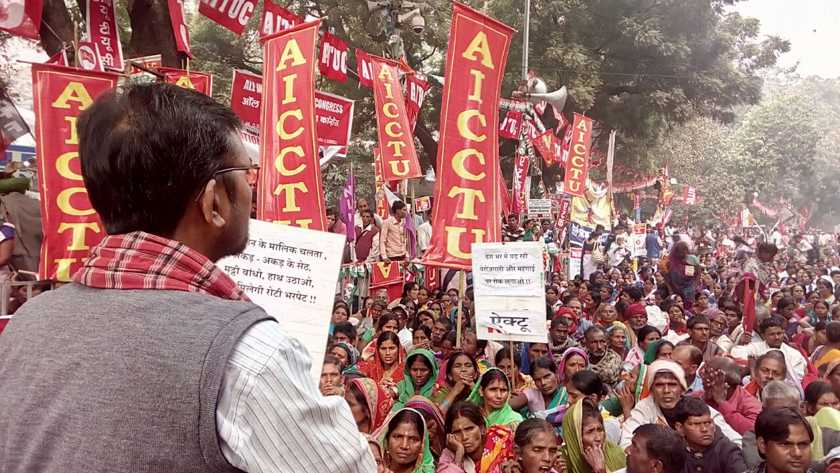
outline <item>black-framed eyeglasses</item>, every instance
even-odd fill
[[[252,164],[248,166],[243,166],[224,168],[218,171],[214,172],[212,176],[214,179],[218,176],[227,173],[235,171],[246,171],[246,180],[249,185],[256,185],[258,179],[258,175],[260,167],[258,164]]]
[[[224,168],[213,173],[210,179],[215,179],[220,175],[235,171],[246,171],[246,181],[249,186],[254,186],[257,184],[260,166],[257,164],[252,164],[247,166],[240,166]],[[204,187],[195,199],[195,203],[199,201],[204,192]]]

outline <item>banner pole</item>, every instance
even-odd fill
[[[457,311],[456,328],[456,348],[461,348],[462,329],[463,319],[462,315],[463,301],[465,289],[465,271],[461,269],[459,277],[459,295]]]
[[[515,392],[517,388],[516,382],[518,371],[515,364],[514,357],[514,345],[513,340],[509,340],[510,359],[511,365],[511,369],[512,377],[511,381],[512,391]]]

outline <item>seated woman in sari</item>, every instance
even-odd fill
[[[341,342],[332,346],[329,353],[337,357],[342,362],[341,371],[346,380],[363,376],[358,368],[359,354],[358,350],[351,345],[345,342]]]
[[[530,413],[537,415],[545,410],[554,408],[565,402],[567,395],[565,388],[559,384],[557,377],[557,369],[552,357],[544,356],[532,363],[532,374],[536,387],[528,389],[520,394],[511,397],[510,404],[512,408],[520,412],[524,417],[528,417]]]
[[[415,395],[406,402],[405,407],[413,409],[419,412],[424,418],[428,430],[430,450],[435,460],[441,457],[445,444],[445,428],[443,415],[436,405],[425,396]]]
[[[597,406],[587,399],[582,399],[575,402],[566,414],[563,421],[563,429],[565,442],[562,450],[567,473],[612,473],[625,467],[625,456],[623,450],[606,438],[603,419]]]
[[[531,375],[532,373],[532,363],[539,358],[550,355],[551,354],[548,343],[523,343],[520,351],[521,363],[521,370],[524,374]]]
[[[397,384],[398,397],[392,409],[395,411],[401,409],[409,399],[416,395],[422,396],[431,399],[433,392],[434,385],[438,375],[438,366],[434,353],[426,349],[415,349],[408,354],[405,365],[403,375],[403,379]]]
[[[640,364],[644,361],[644,357],[649,344],[657,341],[662,338],[661,332],[656,328],[650,325],[645,325],[637,331],[637,342],[627,355],[624,360],[627,365],[634,367]]]
[[[524,421],[517,427],[514,438],[514,459],[506,460],[501,469],[502,473],[557,473],[565,471],[563,457],[560,453],[558,440],[551,425],[543,419],[533,418]]]
[[[380,386],[369,378],[356,378],[348,381],[344,396],[349,406],[359,431],[364,434],[370,434],[380,427],[386,418],[389,411],[392,400]]]
[[[444,364],[445,377],[435,385],[432,400],[437,403],[443,415],[446,415],[447,409],[458,401],[465,400],[471,391],[479,375],[479,369],[474,359],[470,356],[463,352],[453,352]]]
[[[403,379],[404,373],[404,352],[396,333],[389,331],[381,333],[374,342],[376,347],[375,355],[370,359],[360,363],[360,370],[364,375],[373,380],[383,388],[391,397],[396,398],[398,394],[397,387],[397,383]]]
[[[384,313],[377,320],[373,338],[364,348],[361,353],[361,361],[367,361],[374,357],[376,353],[376,341],[383,332],[392,332],[397,333],[399,329],[399,323],[397,317],[391,313]]]
[[[499,369],[494,367],[487,370],[479,379],[469,396],[468,400],[481,408],[484,415],[487,427],[502,425],[513,428],[523,420],[522,416],[514,411],[509,404],[511,386],[507,376]]]
[[[480,469],[487,430],[483,416],[479,408],[470,402],[458,402],[448,411],[445,422],[446,442],[446,448],[441,455],[437,468],[437,473],[479,473]]]
[[[404,408],[392,414],[392,416],[372,436],[378,440],[382,450],[382,466],[388,471],[395,473],[435,473],[434,459],[430,450],[428,432],[424,418],[420,412],[410,408]]]

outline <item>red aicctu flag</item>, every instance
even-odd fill
[[[258,0],[238,0],[234,1],[220,0],[200,0],[199,8],[199,12],[203,15],[224,27],[237,35],[241,35],[257,7]]]
[[[347,56],[349,49],[346,43],[336,36],[329,33],[325,33],[321,43],[321,55],[319,65],[319,70],[323,76],[343,83],[347,81]]]

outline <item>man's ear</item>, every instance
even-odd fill
[[[199,202],[202,215],[205,221],[209,224],[217,227],[221,227],[225,225],[226,221],[219,212],[219,196],[216,190],[216,179],[210,179],[205,186]]]
[[[680,436],[685,437],[684,432],[684,424],[680,422],[675,422],[674,426],[676,431]]]
[[[761,454],[762,458],[766,455],[766,443],[763,437],[757,437],[756,440],[756,446],[759,453]]]

